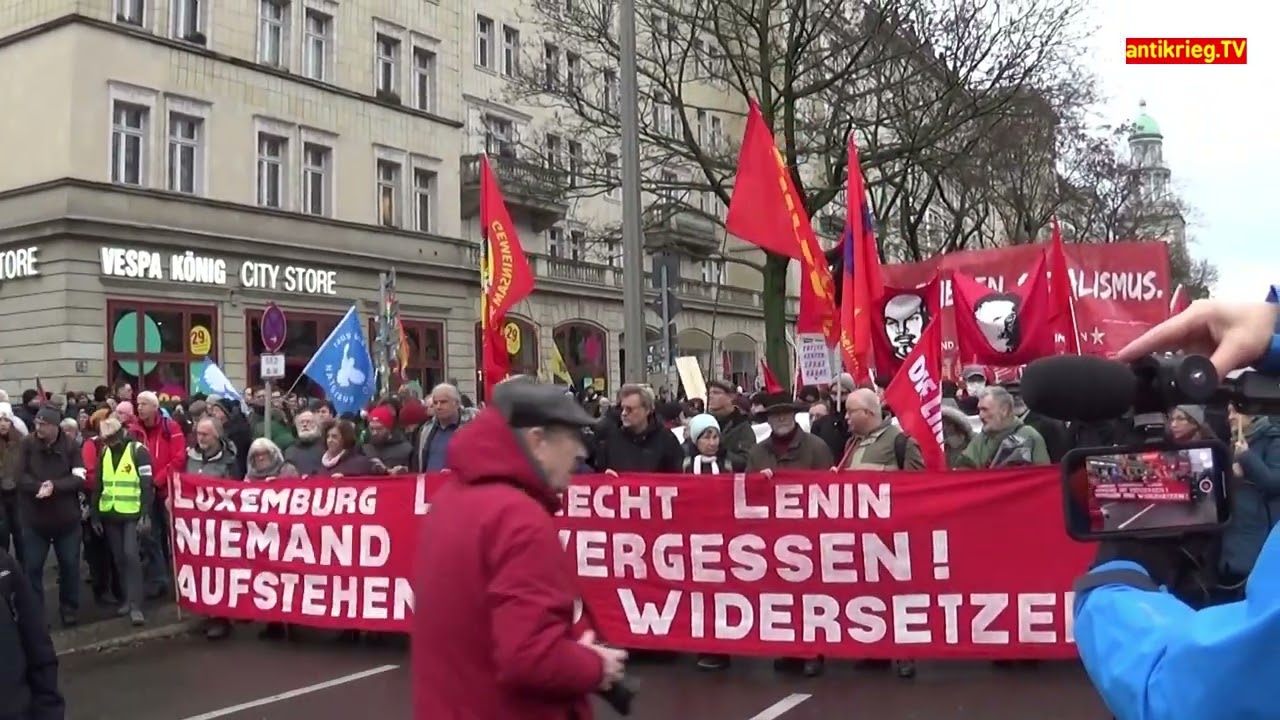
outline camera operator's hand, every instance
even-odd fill
[[[1157,584],[1168,585],[1174,582],[1181,551],[1179,539],[1148,539],[1144,540],[1112,540],[1100,542],[1092,568],[1113,561],[1130,561],[1142,566]]]
[[[1157,325],[1129,344],[1118,353],[1116,359],[1126,362],[1133,362],[1153,352],[1182,352],[1209,356],[1222,378],[1230,371],[1246,367],[1263,356],[1269,346],[1280,311],[1280,305],[1271,303],[1232,303],[1210,300],[1198,300],[1183,312]]]

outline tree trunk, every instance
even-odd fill
[[[787,342],[787,319],[786,315],[787,299],[787,273],[791,258],[770,253],[766,258],[762,274],[762,302],[765,330],[765,356],[771,369],[779,382],[788,385],[793,377],[791,366],[791,349]]]

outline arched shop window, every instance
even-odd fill
[[[538,377],[540,372],[538,330],[534,324],[522,318],[508,315],[505,322],[503,336],[508,351],[509,371],[511,375],[526,375]],[[475,350],[475,368],[480,369],[483,365],[481,324],[476,322],[474,328]],[[478,391],[483,401],[483,383],[477,383]]]
[[[607,334],[603,329],[595,325],[579,321],[571,321],[556,327],[553,333],[553,338],[577,389],[583,389],[588,385],[593,386],[602,393],[608,393],[608,373]]]
[[[109,335],[108,356],[108,382],[112,387],[127,382],[137,390],[151,390],[161,395],[163,399],[187,397],[193,384],[191,378],[192,371],[206,356],[218,360],[218,333],[216,308],[209,306],[193,306],[124,300],[108,300],[107,305]]]
[[[315,352],[342,319],[342,313],[332,314],[286,311],[287,324],[284,343],[280,352],[285,356],[285,377],[274,381],[275,385],[283,391],[293,386],[298,394],[319,397],[324,393],[308,379],[302,376],[302,372]],[[261,327],[262,309],[246,310],[247,379],[250,387],[259,387],[263,384],[260,375],[260,356],[266,352],[261,337]]]
[[[398,374],[393,378],[391,385],[392,389],[399,388],[402,382],[416,382],[422,389],[423,394],[429,393],[436,385],[445,381],[445,331],[443,322],[406,320],[402,321],[407,342],[407,359],[403,381]],[[368,326],[367,337],[376,343],[377,333],[376,319],[370,318]]]

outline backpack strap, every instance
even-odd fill
[[[899,432],[894,439],[894,454],[897,467],[900,470],[904,469],[909,438],[904,432]]]
[[[1132,569],[1114,569],[1097,572],[1092,572],[1079,577],[1073,584],[1073,590],[1077,595],[1099,587],[1114,584],[1124,585],[1147,591],[1159,591],[1159,586],[1148,574]]]

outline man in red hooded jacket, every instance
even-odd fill
[[[149,390],[137,394],[135,421],[130,428],[131,434],[146,447],[151,458],[156,501],[151,506],[151,531],[149,537],[144,536],[143,546],[146,576],[147,596],[153,598],[167,595],[171,576],[171,554],[168,546],[169,520],[165,502],[169,480],[174,472],[184,467],[187,445],[185,436],[179,423],[165,416],[161,410],[157,395]]]
[[[590,720],[590,693],[608,688],[622,679],[626,652],[595,644],[592,632],[575,638],[576,577],[573,563],[560,544],[553,516],[560,507],[559,496],[585,452],[580,430],[595,422],[570,398],[554,387],[526,382],[506,382],[494,391],[493,406],[459,429],[450,446],[451,479],[435,496],[425,518],[416,580],[412,667],[416,720]]]

